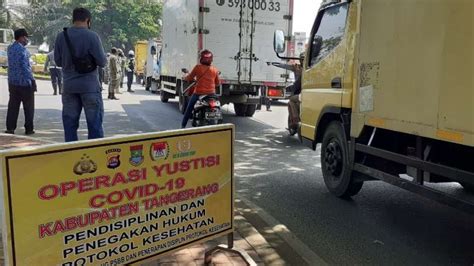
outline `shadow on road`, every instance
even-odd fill
[[[62,121],[62,111],[55,109],[36,109],[34,121],[36,134],[34,136],[48,141],[59,142],[64,142],[64,131]],[[106,111],[104,117],[103,127],[104,127],[106,137],[139,133],[141,132],[127,126],[130,122],[126,114],[120,112]],[[82,112],[78,134],[80,140],[86,140],[88,132],[84,112]],[[21,108],[15,133],[19,135],[24,134],[24,116],[23,111]],[[6,114],[1,116],[0,117],[0,122],[2,130],[4,130],[6,117],[7,107],[4,105],[0,105],[0,113]]]

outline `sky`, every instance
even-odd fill
[[[309,36],[314,20],[316,16],[322,0],[294,0],[294,11],[293,18],[294,16],[293,25],[293,32],[306,32],[306,36]]]

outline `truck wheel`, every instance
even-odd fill
[[[163,90],[161,90],[160,93],[160,98],[161,102],[166,103],[168,102],[169,98],[168,93]]]
[[[247,104],[246,113],[245,111],[245,116],[250,117],[252,117],[255,113],[257,106],[258,105],[252,104],[248,105]]]
[[[244,116],[246,115],[247,105],[240,103],[234,103],[234,110],[236,115],[239,116]]]
[[[474,185],[466,183],[462,182],[464,183],[460,183],[463,187],[465,191],[469,193],[474,194]]]
[[[188,98],[185,96],[181,96],[183,95],[179,96],[179,103],[178,108],[179,106],[179,111],[183,114],[185,113],[188,103]]]
[[[349,163],[348,142],[346,138],[345,139],[344,128],[340,122],[331,122],[324,133],[321,149],[321,163],[323,176],[325,184],[329,191],[338,197],[345,198],[356,195],[362,189],[363,182],[355,182],[352,176],[352,169]]]

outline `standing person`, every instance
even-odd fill
[[[194,108],[195,105],[201,95],[214,95],[216,92],[216,88],[220,83],[219,76],[219,72],[217,68],[211,66],[213,59],[213,54],[208,50],[203,50],[200,54],[200,64],[196,65],[193,69],[190,74],[183,78],[188,82],[196,82],[192,89],[193,89],[192,97],[190,99],[183,118],[181,128],[185,128]]]
[[[98,67],[104,67],[106,63],[106,59],[100,38],[96,33],[90,30],[91,24],[91,15],[90,11],[84,8],[75,8],[72,15],[73,26],[58,34],[56,40],[54,54],[55,61],[57,65],[63,68],[64,86],[62,97],[63,108],[62,113],[63,123],[66,142],[74,141],[78,140],[77,129],[78,131],[80,116],[83,108],[85,113],[88,130],[88,139],[102,138],[104,135],[102,124],[103,120],[104,110],[98,74]],[[85,61],[96,62],[88,64],[80,64]],[[67,41],[66,36],[71,41]]]
[[[23,105],[25,120],[25,134],[30,135],[35,133],[33,119],[34,121],[34,93],[36,90],[36,83],[34,78],[29,60],[31,55],[25,47],[28,43],[28,32],[24,29],[19,29],[14,32],[15,41],[8,49],[8,76],[9,98],[6,122],[6,129],[5,133],[13,134],[16,129],[20,106],[21,102]]]
[[[124,53],[122,49],[118,49],[118,56],[120,68],[120,88],[123,88],[123,84],[125,73],[126,63],[126,59]],[[118,90],[119,95],[120,94],[120,90]]]
[[[301,94],[302,84],[301,85],[302,79],[302,75],[303,67],[302,69],[304,58],[304,53],[301,53],[299,58],[299,64],[286,64],[274,62],[267,62],[268,65],[272,65],[281,68],[289,70],[293,72],[295,76],[295,83],[291,86],[291,90],[292,96],[290,96],[288,104],[289,118],[289,127],[291,135],[293,135],[297,132],[293,129],[297,128],[300,121],[299,114],[300,116],[300,102],[299,95]]]
[[[108,99],[114,100],[118,100],[119,99],[115,97],[115,92],[119,89],[120,77],[120,63],[116,53],[118,53],[116,48],[112,48],[108,63],[109,75],[109,90]]]
[[[135,62],[134,51],[130,50],[128,53],[128,61],[126,69],[127,79],[127,91],[130,92],[135,92],[131,88],[133,81],[134,72],[135,68]]]
[[[103,69],[103,73],[104,77],[103,81],[105,84],[109,84],[109,71],[108,64],[110,56],[110,53],[107,53],[106,56],[106,66],[101,69]]]
[[[47,56],[44,68],[44,73],[48,69],[50,70],[49,71],[53,88],[53,95],[57,95],[59,88],[59,94],[62,94],[62,68],[57,66],[55,61],[54,58],[54,48],[53,46],[53,51],[49,52]]]

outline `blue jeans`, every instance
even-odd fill
[[[193,94],[190,99],[187,107],[182,121],[182,128],[185,128],[190,117],[191,117],[194,106],[199,99],[199,97],[200,95]]]
[[[77,141],[78,139],[77,131],[79,126],[79,121],[82,110],[84,108],[88,129],[88,139],[104,138],[104,133],[102,125],[104,113],[104,110],[101,92],[96,93],[63,93],[62,96],[63,109],[62,114],[63,124],[66,142]]]

